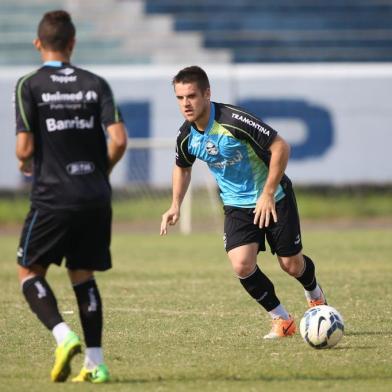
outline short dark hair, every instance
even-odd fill
[[[201,67],[197,66],[189,66],[179,71],[174,77],[172,81],[173,86],[178,83],[191,83],[196,82],[198,86],[202,92],[206,91],[210,86],[209,80],[207,75],[205,71]]]
[[[56,11],[51,11],[44,14],[38,26],[37,34],[40,41],[41,41],[44,48],[55,51],[64,51],[70,42],[75,36],[76,30],[69,13],[63,10],[54,10]]]

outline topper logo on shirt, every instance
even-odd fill
[[[62,75],[68,76],[72,74],[73,72],[74,74],[74,69],[70,68],[63,68],[65,69],[61,69],[57,72],[62,74],[64,74]]]
[[[74,73],[74,69],[70,68],[66,68],[56,71],[56,74],[49,75],[52,81],[52,82],[63,83],[76,82],[77,80],[77,75],[71,75]],[[62,75],[57,75],[60,74]]]

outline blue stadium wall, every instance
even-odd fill
[[[392,143],[392,113],[390,106],[392,99],[392,68],[390,64],[332,64],[282,65],[248,65],[204,66],[211,80],[213,100],[242,106],[259,116],[282,134],[291,143],[292,151],[287,173],[297,184],[311,185],[318,184],[332,185],[347,184],[392,184],[392,165],[390,157],[390,147]],[[111,84],[118,103],[123,113],[130,137],[134,139],[147,138],[167,140],[166,147],[156,149],[130,150],[125,158],[114,171],[112,181],[115,186],[129,185],[135,182],[144,182],[161,188],[171,184],[171,169],[174,163],[174,142],[179,127],[183,121],[178,109],[171,84],[171,79],[181,66],[97,67],[92,69],[106,78]],[[0,188],[18,188],[22,183],[14,155],[15,138],[12,99],[13,89],[17,78],[30,70],[25,68],[3,68],[0,73],[0,93],[1,97],[0,118],[3,142],[0,146]],[[194,177],[195,183],[204,181],[204,174]]]

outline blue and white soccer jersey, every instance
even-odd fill
[[[260,228],[253,223],[254,215],[253,211],[259,197],[263,190],[269,172],[270,154],[269,147],[278,133],[256,117],[238,107],[217,103],[211,103],[211,112],[208,124],[204,132],[200,132],[190,122],[185,122],[180,129],[177,139],[177,145],[176,164],[180,167],[190,167],[197,158],[206,162],[214,176],[220,189],[220,193],[224,206],[225,217],[224,228],[224,244],[227,252],[239,246],[251,243],[259,243],[259,251],[265,250],[265,237],[269,243],[272,253],[276,253],[280,256],[289,256],[297,254],[302,248],[299,218],[294,195],[289,178],[285,174],[275,192],[276,210],[278,217],[278,222],[271,222],[268,228]]]
[[[189,122],[185,122],[181,128],[177,140],[177,151],[176,164],[181,167],[188,167],[192,165],[196,158],[206,162],[215,178],[219,187],[223,205],[247,208],[255,207],[257,201],[262,191],[268,175],[270,156],[268,149],[275,137],[277,132],[254,116],[240,108],[219,103],[212,102],[210,118],[206,129],[202,133]],[[284,185],[290,181],[285,175],[275,193],[275,200],[279,201],[285,196]]]

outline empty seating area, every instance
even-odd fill
[[[79,64],[175,64],[185,62],[215,63],[328,62],[392,62],[392,0],[102,0],[98,2],[94,0],[1,0],[0,5],[0,65],[39,64],[39,59],[31,43],[35,37],[37,24],[45,11],[62,8],[70,11],[77,25],[77,45],[73,61]]]
[[[0,4],[0,30],[2,38],[0,45],[0,65],[9,65],[40,64],[40,59],[35,50],[32,44],[33,39],[36,38],[37,25],[43,14],[49,10],[60,9],[64,8],[66,2],[59,0],[40,1],[28,0],[18,1],[6,0],[2,0]],[[100,63],[105,63],[106,58],[109,63],[126,61],[120,50],[120,42],[117,38],[101,36],[97,34],[94,28],[94,24],[83,21],[78,24],[78,45],[74,56],[75,62],[82,63],[89,63],[91,59],[101,59]]]
[[[174,16],[163,14],[149,14],[145,12],[145,4],[144,0],[65,0],[0,0],[0,31],[2,39],[0,43],[0,65],[40,65],[40,60],[31,42],[36,36],[37,25],[43,13],[55,9],[66,9],[71,13],[77,27],[77,44],[73,58],[73,62],[80,65],[95,64],[99,65],[112,64],[120,65],[133,64],[147,64],[178,63],[185,58],[189,61],[200,61],[210,63],[226,63],[231,61],[231,51],[219,48],[212,50],[204,48],[203,35],[198,32],[177,32],[174,28]]]
[[[227,0],[223,1],[217,0],[146,0],[146,12],[153,14],[165,13],[173,15],[175,19],[175,29],[180,32],[199,31],[204,34],[204,47],[212,49],[231,49],[234,62],[275,62],[362,61],[366,62],[381,61],[392,61],[392,0]]]

